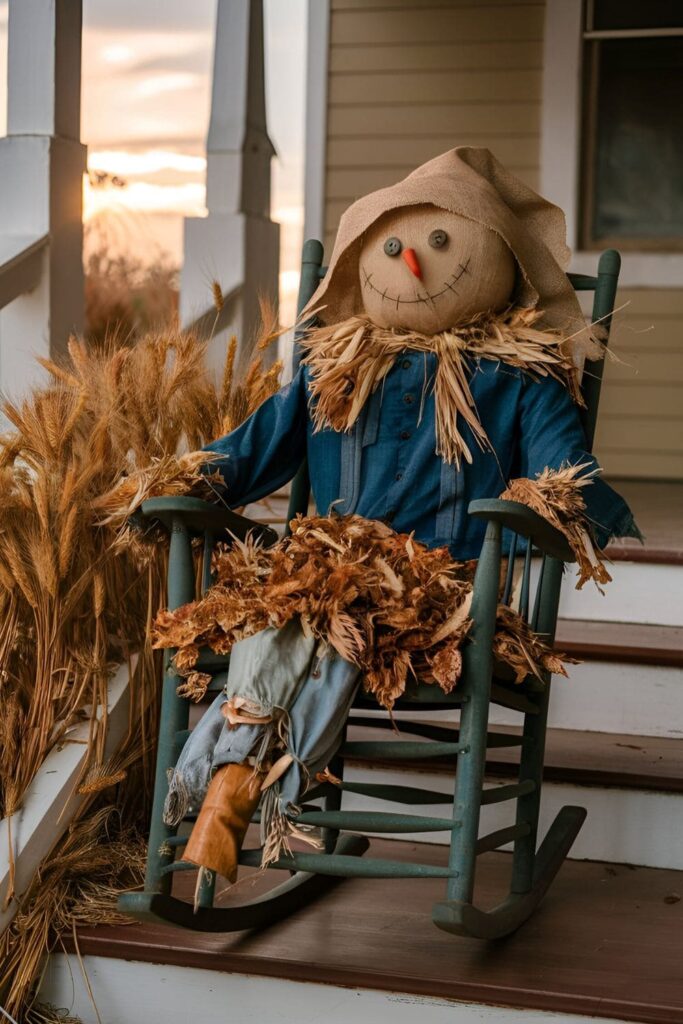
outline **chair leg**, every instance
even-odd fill
[[[538,906],[566,857],[586,817],[585,808],[565,806],[558,814],[550,828],[535,858],[536,866],[533,883],[528,891],[521,893],[511,892],[507,899],[490,911],[481,911],[469,902],[447,900],[434,906],[432,916],[434,923],[440,928],[452,934],[490,940],[504,937],[514,932],[527,920]]]
[[[167,825],[163,819],[163,811],[168,789],[168,772],[174,768],[177,759],[176,733],[187,728],[188,708],[176,693],[178,677],[166,671],[163,678],[159,736],[157,751],[154,792],[150,825],[145,883],[145,889],[158,892],[170,892],[171,876],[163,873],[163,869],[174,860],[174,851],[167,841],[177,833],[177,827]]]
[[[333,786],[323,800],[324,811],[341,811],[343,792],[341,787]],[[334,850],[340,835],[338,830],[326,828],[323,833],[325,852],[330,853]],[[343,781],[344,765],[344,759],[337,754],[332,759],[329,766],[331,774]],[[348,723],[344,728],[340,750],[346,741]]]
[[[447,899],[470,903],[473,897],[476,861],[476,853],[486,752],[486,743],[493,662],[492,645],[495,630],[501,551],[501,526],[492,522],[488,526],[475,579],[472,609],[473,627],[464,654],[463,677],[461,683],[466,699],[461,711],[459,738],[460,751],[457,758],[453,813],[454,825],[451,836],[449,866],[454,875],[447,882]]]
[[[525,714],[522,749],[520,758],[519,781],[533,781],[536,787],[531,791],[518,799],[516,821],[528,825],[528,833],[515,841],[511,889],[512,894],[529,892],[534,884],[537,840],[551,679],[549,672],[545,678],[545,688],[533,698],[539,709],[537,714]],[[553,641],[555,632],[563,569],[563,565],[558,559],[546,558],[544,562],[537,600],[535,629]]]
[[[162,687],[162,691],[153,801],[145,882],[145,889],[153,892],[170,893],[172,877],[162,870],[174,860],[174,853],[167,840],[176,834],[176,828],[166,825],[163,820],[163,809],[168,789],[168,771],[174,768],[177,760],[176,739],[178,733],[188,728],[189,704],[176,694],[178,677],[170,671],[167,657]],[[194,570],[190,536],[185,526],[179,521],[174,521],[170,539],[168,591],[168,604],[172,610],[194,598]]]
[[[541,845],[536,852],[550,684],[549,676],[543,691],[534,697],[539,709],[538,714],[526,713],[519,773],[519,782],[534,781],[534,789],[518,797],[516,823],[523,831],[515,840],[510,894],[501,904],[486,913],[472,905],[475,853],[471,848],[477,837],[470,820],[470,829],[460,839],[461,844],[466,840],[469,857],[462,853],[455,867],[463,866],[463,877],[454,879],[449,888],[448,899],[434,906],[432,917],[438,927],[453,934],[489,939],[499,938],[514,932],[535,910],[565,859],[586,817],[585,808],[566,806],[559,812]],[[538,617],[535,628],[553,640],[558,608],[563,565],[558,560],[548,558],[544,567],[538,604]],[[458,839],[455,833],[451,851],[457,846]]]

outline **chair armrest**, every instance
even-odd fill
[[[223,531],[228,531],[240,540],[244,540],[249,532],[265,546],[273,545],[278,539],[277,533],[270,527],[242,516],[223,505],[214,504],[195,497],[175,496],[166,496],[149,499],[141,504],[140,511],[141,515],[149,519],[161,522],[170,533],[173,520],[181,520],[191,534],[202,535],[207,531],[217,534]]]
[[[564,535],[546,520],[523,503],[499,499],[480,499],[469,502],[468,513],[474,517],[498,523],[518,534],[531,539],[533,543],[542,553],[566,562],[575,562],[575,556]]]

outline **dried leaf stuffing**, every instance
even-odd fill
[[[605,565],[603,552],[593,543],[582,489],[591,485],[596,470],[583,474],[591,465],[586,463],[554,470],[547,468],[534,479],[521,478],[511,481],[500,498],[525,504],[548,521],[565,536],[577,560],[580,575],[576,586],[579,590],[587,580],[592,580],[598,585],[610,583],[611,577]]]
[[[363,669],[364,687],[388,710],[403,693],[410,678],[438,685],[446,694],[455,687],[462,671],[462,645],[471,627],[472,565],[454,561],[446,547],[429,549],[409,535],[397,533],[383,523],[352,516],[299,516],[292,522],[292,534],[268,550],[250,542],[219,546],[212,559],[216,582],[200,600],[158,615],[154,631],[155,648],[176,648],[175,665],[179,674],[192,676],[203,646],[225,655],[237,641],[270,627],[280,627],[298,615],[304,631],[331,646],[341,657]],[[507,610],[498,644],[501,659],[513,665],[518,682],[531,673],[540,676],[545,669],[562,672],[562,657],[551,651],[514,612]]]

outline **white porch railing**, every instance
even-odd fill
[[[0,390],[15,396],[27,390],[40,374],[34,355],[56,356],[65,348],[70,332],[82,330],[83,304],[82,235],[82,183],[86,165],[86,150],[80,141],[81,0],[10,0],[8,43],[8,136],[0,141]]]
[[[83,329],[82,208],[83,176],[86,170],[86,147],[80,143],[82,0],[9,0],[8,65],[8,136],[0,141],[0,391],[17,397],[42,376],[35,355],[56,357],[64,350],[70,334]],[[186,219],[180,306],[182,322],[203,334],[231,329],[246,346],[259,319],[259,296],[277,302],[280,228],[270,220],[270,163],[274,151],[266,130],[262,0],[218,0],[210,128],[207,143],[207,217]],[[224,300],[218,323],[212,297],[212,283],[219,284]],[[216,364],[221,361],[225,346],[216,344]]]
[[[263,7],[262,0],[218,0],[210,120],[207,142],[207,217],[185,219],[184,254],[180,293],[181,322],[203,331],[212,330],[215,336],[228,329],[238,337],[240,355],[245,354],[259,318],[259,297],[278,303],[279,226],[270,220],[270,167],[274,149],[267,133],[265,100]],[[225,299],[218,323],[210,289],[214,281],[218,284]],[[221,366],[226,346],[218,340],[212,358],[217,367]]]

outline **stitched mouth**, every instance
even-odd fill
[[[404,304],[414,305],[431,303],[436,305],[434,300],[450,291],[457,295],[456,284],[464,274],[469,272],[468,268],[471,259],[469,256],[464,263],[459,263],[457,268],[449,280],[445,281],[442,289],[432,293],[426,292],[420,296],[416,291],[414,298],[404,298],[400,295],[394,296],[388,294],[388,288],[382,290],[372,283],[373,274],[368,274],[365,268],[361,267],[361,271],[364,276],[363,285],[381,296],[382,300],[390,303],[394,303],[397,309]]]

